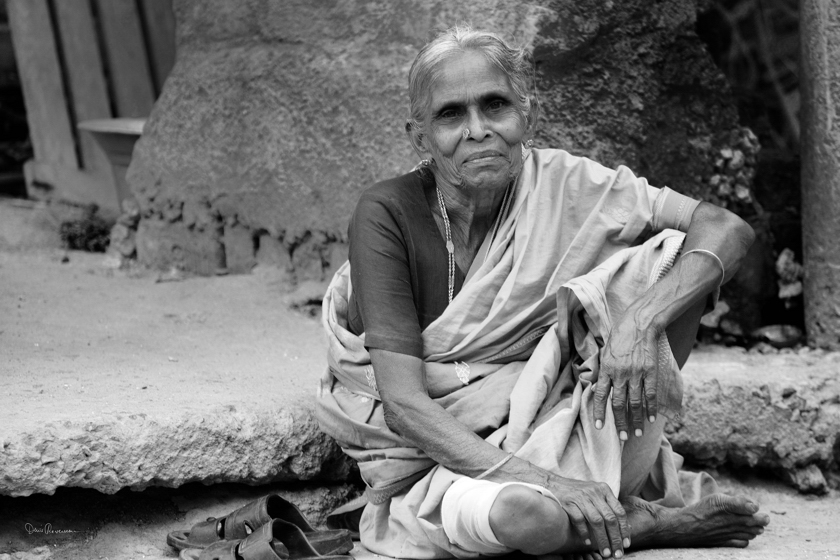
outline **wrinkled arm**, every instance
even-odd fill
[[[722,208],[702,202],[694,212],[687,230],[682,252],[684,256],[678,259],[671,271],[628,308],[623,316],[614,324],[602,353],[601,370],[595,389],[595,410],[596,426],[602,427],[611,389],[613,393],[611,401],[620,437],[626,439],[631,427],[638,436],[643,429],[645,415],[652,422],[656,415],[656,385],[658,342],[668,326],[715,289],[721,283],[733,277],[754,240],[753,229],[738,216]],[[693,249],[705,249],[717,255],[723,264],[727,276],[721,280],[720,264],[710,255],[698,252],[686,254]],[[627,413],[629,405],[632,426],[628,426]]]
[[[385,421],[389,428],[426,453],[431,458],[453,471],[471,477],[476,477],[500,462],[507,454],[483,440],[429,397],[425,384],[424,362],[417,357],[381,350],[369,349],[379,392],[385,410]],[[514,481],[532,483],[548,489],[559,499],[581,540],[592,539],[599,549],[624,550],[623,541],[631,536],[625,513],[607,484],[577,481],[563,478],[539,468],[525,460],[514,457],[485,479],[497,482]]]

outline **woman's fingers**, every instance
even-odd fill
[[[621,546],[625,548],[629,547],[631,543],[630,537],[631,533],[630,525],[627,519],[626,513],[622,505],[612,492],[608,485],[605,484],[606,487],[605,492],[606,501],[608,505],[613,511],[617,517],[621,536]]]
[[[647,420],[651,423],[655,423],[657,414],[658,414],[657,397],[658,362],[657,365],[657,369],[652,370],[648,370],[645,372],[643,381],[644,387],[644,396],[647,415]]]
[[[637,380],[631,380],[629,384],[629,402],[633,433],[637,437],[643,436],[645,416],[644,404],[645,396],[642,389],[643,379],[641,377]]]
[[[603,501],[597,503],[607,530],[610,544],[609,547],[612,553],[622,552],[625,546],[625,542],[629,542],[630,532],[624,509],[615,497],[607,484],[603,483],[599,487],[603,495]],[[606,551],[602,548],[600,551],[602,555],[607,556]]]
[[[602,368],[599,374],[594,390],[594,407],[595,427],[599,429],[603,428],[605,422],[606,412],[606,408],[609,398],[611,383],[611,378]]]
[[[615,425],[621,440],[625,442],[628,438],[627,407],[627,383],[614,383],[611,402],[613,411]]]
[[[575,529],[580,537],[584,542],[584,544],[588,546],[592,545],[592,539],[586,517],[580,508],[576,504],[572,503],[565,508],[568,515]]]
[[[602,556],[608,557],[620,551],[623,556],[623,538],[619,516],[608,504],[604,497],[595,496],[584,509],[589,523],[590,533],[596,549]]]

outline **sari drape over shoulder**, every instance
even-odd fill
[[[594,429],[592,384],[597,380],[599,351],[614,319],[649,286],[678,253],[684,234],[670,229],[644,240],[662,217],[656,214],[668,192],[652,187],[624,167],[612,170],[560,150],[534,150],[530,153],[515,184],[511,208],[502,221],[484,260],[474,271],[443,314],[422,332],[424,358],[429,395],[452,415],[490,443],[567,478],[606,482],[618,496],[622,479],[622,443],[617,436],[609,406],[605,430]],[[362,543],[375,553],[407,558],[476,557],[449,542],[440,523],[440,502],[447,488],[462,475],[447,470],[387,427],[364,337],[352,334],[347,327],[347,304],[352,288],[347,262],[334,276],[323,301],[323,320],[329,343],[329,365],[318,388],[317,415],[322,427],[359,465],[369,503],[362,520]],[[645,497],[669,505],[683,505],[677,472],[680,461],[663,437],[659,456],[650,475]],[[679,412],[682,394],[679,372],[666,342],[660,353],[659,410],[670,416]]]

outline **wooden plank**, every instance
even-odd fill
[[[155,81],[155,91],[159,96],[165,80],[174,65],[176,48],[176,30],[174,13],[172,7],[172,0],[139,0],[141,11],[145,22],[144,29],[151,60],[151,64]]]
[[[145,117],[149,115],[155,99],[150,68],[147,57],[137,6],[134,0],[96,0],[104,41],[109,73],[116,106],[117,117]]]
[[[87,120],[112,117],[102,59],[99,50],[96,29],[92,15],[90,0],[60,0],[54,3],[57,23],[66,67],[67,83],[75,115],[75,124]],[[82,167],[89,169],[109,168],[107,158],[89,134],[78,135],[82,157]]]
[[[36,159],[73,169],[78,166],[75,148],[75,141],[62,82],[61,68],[47,0],[8,0],[7,7],[19,74],[24,95],[30,132]]]
[[[113,169],[84,170],[34,161],[25,163],[24,170],[26,177],[28,194],[30,198],[60,200],[85,204],[96,203],[100,208],[103,216],[116,218],[120,213],[115,177]]]

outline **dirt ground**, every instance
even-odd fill
[[[110,412],[161,415],[209,402],[246,406],[254,397],[254,388],[247,385],[254,371],[305,372],[290,387],[270,381],[257,389],[264,400],[276,391],[310,392],[325,363],[319,320],[288,308],[289,297],[282,279],[264,271],[252,275],[187,279],[145,271],[121,271],[108,267],[102,255],[56,251],[0,251],[0,371],[5,385],[0,390],[0,437],[38,423]],[[193,484],[176,489],[153,488],[139,493],[125,490],[111,497],[84,489],[59,489],[54,496],[0,497],[0,560],[35,558],[120,560],[175,557],[164,541],[168,531],[187,527],[208,515],[218,515],[271,490],[294,493],[303,502],[326,499],[333,489],[296,485],[260,487],[227,484],[208,487]],[[770,529],[746,550],[713,549],[642,551],[630,555],[638,559],[691,558],[795,559],[840,558],[840,495],[835,491],[824,497],[803,496],[776,482],[750,476],[722,474],[723,488],[752,496],[771,517]]]

